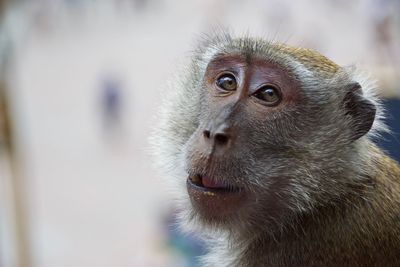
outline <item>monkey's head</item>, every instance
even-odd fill
[[[283,226],[297,214],[311,212],[318,205],[329,205],[340,201],[344,195],[355,191],[364,181],[357,175],[350,179],[352,172],[361,172],[364,168],[360,143],[370,142],[368,135],[380,111],[371,90],[371,86],[359,80],[353,69],[341,67],[313,50],[292,47],[259,39],[239,38],[224,35],[209,39],[196,51],[191,65],[178,84],[170,88],[175,94],[164,105],[163,123],[156,135],[157,149],[169,178],[177,181],[180,188],[184,216],[187,220],[211,229],[246,230],[258,225]]]

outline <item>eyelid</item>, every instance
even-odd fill
[[[256,88],[252,94],[256,92],[261,89],[261,88],[270,86],[271,87],[277,90],[278,91],[280,92],[278,93],[282,93],[282,91],[280,87],[276,84],[274,83],[269,82],[265,83],[260,85],[261,86],[256,87]]]
[[[271,86],[272,88],[276,89],[281,96],[283,96],[282,90],[281,89],[277,84],[269,82],[265,82],[267,83],[264,83],[258,86],[254,89],[251,89],[248,91],[248,95],[251,96],[255,94],[256,92],[262,88],[267,86]]]
[[[237,79],[235,80],[238,81],[238,76],[237,72],[236,72],[232,70],[225,70],[218,72],[215,78],[216,80],[220,78],[221,76],[229,74],[227,75],[231,75],[235,77],[233,78]]]

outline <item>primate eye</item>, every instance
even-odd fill
[[[237,84],[236,80],[234,76],[230,74],[224,74],[218,78],[216,82],[217,86],[221,88],[222,89],[229,91],[232,91],[237,89]]]
[[[281,95],[278,89],[271,85],[266,85],[257,90],[253,95],[254,96],[259,99],[265,102],[266,104],[271,105],[276,105],[280,102],[281,98]]]

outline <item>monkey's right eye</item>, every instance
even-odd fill
[[[224,74],[218,78],[216,82],[217,86],[224,90],[231,91],[236,90],[237,88],[237,82],[234,76],[230,74]]]

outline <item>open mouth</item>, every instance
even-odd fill
[[[216,181],[206,176],[202,176],[202,175],[197,174],[195,175],[189,176],[188,181],[188,186],[190,186],[197,190],[206,191],[217,193],[237,193],[241,191],[241,187],[234,186],[225,182],[220,181]]]

